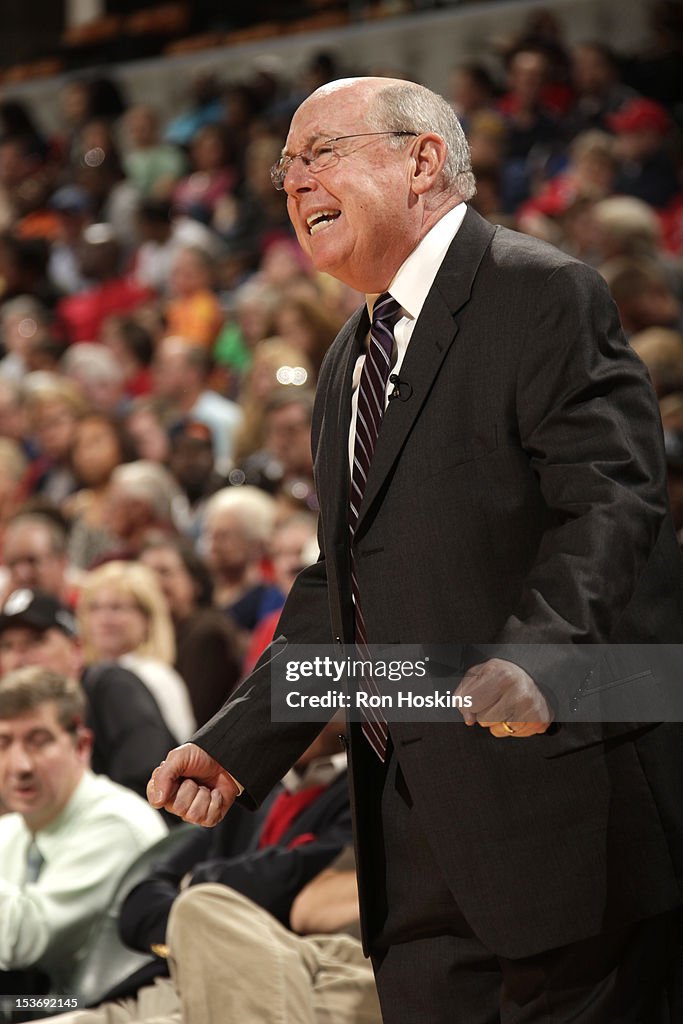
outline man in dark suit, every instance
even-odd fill
[[[366,294],[367,302],[335,340],[321,371],[312,434],[321,513],[321,560],[298,576],[277,631],[296,644],[358,642],[462,645],[468,669],[459,689],[473,698],[464,726],[454,710],[452,723],[361,723],[350,727],[352,777],[364,941],[372,956],[385,1021],[478,1024],[565,1021],[589,1024],[659,1020],[680,906],[680,807],[673,789],[681,780],[677,727],[553,723],[551,690],[572,674],[571,644],[680,642],[683,632],[683,572],[667,506],[658,411],[645,371],[626,345],[604,283],[593,271],[548,246],[488,224],[464,205],[474,188],[466,142],[448,104],[421,87],[377,78],[332,83],[310,96],[296,113],[273,181],[284,188],[299,241],[316,266]],[[213,825],[235,799],[256,806],[319,726],[271,722],[268,651],[232,703],[155,771],[149,799],[191,820]],[[379,377],[382,359],[389,362],[392,378]],[[478,662],[475,644],[494,645]]]

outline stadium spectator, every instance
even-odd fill
[[[271,334],[276,335],[299,350],[312,364],[317,377],[323,358],[342,325],[340,320],[333,310],[328,309],[319,295],[315,298],[285,294],[274,310]]]
[[[317,561],[319,553],[317,541],[317,517],[309,513],[297,513],[286,518],[274,527],[270,549],[270,555],[274,581],[286,598],[297,575],[305,566]],[[243,672],[245,676],[251,672],[261,654],[275,636],[280,613],[279,608],[266,616],[253,632],[245,658]]]
[[[80,345],[69,347],[62,360],[61,368],[65,378],[76,383],[89,406],[103,413],[114,416],[120,414],[125,404],[124,387],[124,372],[116,357],[105,345],[95,342],[84,342]]]
[[[257,904],[229,887],[209,883],[188,888],[179,895],[168,918],[167,941],[172,958],[174,982],[182,1007],[182,1020],[188,1024],[217,1019],[228,1008],[232,1019],[269,1020],[274,1013],[283,1013],[307,1024],[381,1024],[381,1015],[373,973],[359,943],[358,896],[353,849],[348,846],[333,862],[302,889],[293,902],[288,930]]]
[[[568,163],[566,168],[540,187],[537,194],[522,204],[517,214],[517,225],[526,232],[551,241],[557,241],[553,234],[554,222],[559,221],[571,206],[584,198],[596,202],[611,195],[618,166],[612,137],[603,132],[590,131],[577,136],[568,147]]]
[[[167,462],[170,452],[170,442],[166,426],[165,410],[163,400],[148,397],[136,400],[132,405],[124,421],[125,428],[133,444],[138,458],[143,461],[163,465]]]
[[[142,197],[153,197],[164,199],[170,196],[176,183],[184,171],[185,161],[181,150],[177,147],[159,140],[159,118],[157,113],[152,107],[141,104],[128,109],[124,119],[124,126],[128,144],[125,149],[123,163],[126,175],[136,188]]]
[[[211,495],[227,484],[226,478],[216,471],[213,438],[210,428],[199,420],[188,419],[177,424],[170,431],[170,453],[167,467],[181,490],[174,504],[174,520],[180,532],[193,541],[197,540],[201,532],[207,502]]]
[[[676,164],[670,152],[669,141],[672,129],[671,120],[666,110],[652,100],[636,97],[621,107],[620,111],[609,116],[609,125],[617,137],[617,148],[621,161],[615,187],[617,192],[644,200],[656,208],[664,208],[681,193]]]
[[[156,1024],[181,1022],[178,994],[168,976],[167,925],[184,891],[207,885],[224,893],[227,906],[254,908],[252,919],[259,921],[258,907],[274,925],[287,926],[293,901],[304,886],[328,866],[349,843],[351,826],[346,775],[346,756],[339,747],[339,726],[331,722],[267,799],[256,814],[237,809],[231,821],[189,835],[185,843],[152,868],[151,874],[131,890],[123,905],[119,920],[119,931],[126,944],[147,954],[152,948],[157,958],[120,984],[100,1007],[55,1018],[65,1024],[122,1024]],[[208,1013],[208,1003],[193,1005],[190,1022],[270,1020],[284,1008],[269,1001],[273,979],[262,978],[259,984],[249,986],[250,994],[240,991],[214,1015]],[[292,1021],[343,1024],[349,1019],[342,1015],[319,1019],[287,1015]],[[358,947],[343,939],[339,946],[347,947],[349,961],[357,963]],[[346,971],[341,963],[336,971],[330,963],[327,977],[332,985]],[[240,951],[226,944],[221,954],[229,959],[240,956]],[[265,929],[245,939],[245,948],[268,934]],[[346,1001],[345,1008],[366,1003],[354,999],[355,984]],[[359,1024],[376,1024],[377,1015],[358,1018]],[[366,966],[362,990],[366,992],[370,969]],[[340,916],[348,916],[347,906]],[[232,935],[226,930],[226,942]]]
[[[87,699],[86,725],[93,733],[91,769],[144,796],[149,773],[174,739],[162,718],[158,705],[138,676],[112,661],[98,662],[85,669],[75,616],[67,607],[40,591],[22,589],[8,596],[0,614],[0,678],[21,668],[40,667],[81,683]]]
[[[104,523],[108,489],[113,472],[121,464],[129,460],[132,453],[130,444],[115,421],[103,412],[94,412],[84,416],[78,424],[75,435],[72,453],[72,463],[79,487],[67,501],[65,509],[71,521],[68,549],[70,563],[84,570],[90,567],[97,558],[112,550],[116,543],[116,538],[106,530]]]
[[[304,385],[312,386],[314,379],[313,367],[309,359],[301,352],[278,337],[271,337],[259,342],[254,348],[252,361],[240,391],[240,402],[243,412],[243,421],[236,435],[235,448],[235,460],[239,465],[249,456],[263,447],[265,438],[265,407],[269,399],[280,390],[295,390]]]
[[[235,435],[242,418],[242,412],[237,404],[219,395],[208,387],[211,359],[208,353],[189,340],[181,337],[167,337],[161,343],[156,352],[153,365],[155,390],[157,396],[169,403],[170,413],[176,420],[188,418],[205,423],[212,431],[217,470],[221,472],[231,465]]]
[[[633,335],[630,340],[631,346],[647,367],[658,398],[683,391],[683,335],[677,331],[660,327],[652,327]]]
[[[87,410],[87,404],[81,391],[76,385],[56,372],[38,372],[27,375],[22,381],[22,393],[27,415],[30,434],[38,448],[37,458],[32,461],[27,482],[28,492],[35,492],[58,506],[75,488],[75,479],[70,464],[70,456],[78,420]]]
[[[294,387],[287,388],[281,387],[268,397],[263,412],[263,447],[245,460],[241,466],[245,481],[273,494],[287,488],[295,487],[299,497],[309,502],[309,508],[316,509],[311,442],[311,424],[314,395],[312,391]]]
[[[37,339],[48,336],[49,328],[48,312],[42,304],[28,294],[6,301],[0,308],[0,326],[5,354],[0,362],[0,376],[19,382],[31,368],[31,346]]]
[[[224,703],[241,677],[241,653],[237,633],[231,622],[219,611],[211,606],[212,585],[208,569],[193,547],[184,539],[159,538],[146,544],[140,557],[141,562],[155,573],[172,617],[175,634],[176,654],[175,667],[188,687],[195,717],[199,726],[205,723]]]
[[[245,634],[249,634],[267,614],[282,607],[284,598],[280,590],[264,577],[263,564],[271,537],[275,518],[275,505],[272,498],[256,487],[244,486],[222,489],[212,496],[207,504],[204,532],[200,541],[200,549],[205,551],[208,566],[213,578],[213,603],[227,614]]]
[[[3,538],[2,563],[7,575],[4,591],[6,595],[17,589],[39,590],[61,601],[71,607],[75,600],[75,592],[68,577],[67,540],[66,524],[62,525],[53,517],[46,514],[22,511],[6,525]]]
[[[88,665],[107,660],[116,661],[139,677],[151,692],[171,733],[182,743],[194,730],[195,722],[186,685],[172,666],[175,658],[174,632],[167,605],[154,573],[145,566],[136,563],[111,561],[90,572],[86,578],[77,609],[85,660]]]
[[[211,224],[218,206],[222,199],[231,195],[237,182],[237,173],[234,165],[232,147],[226,126],[219,122],[201,127],[191,141],[190,148],[191,169],[189,174],[178,183],[173,193],[173,203],[176,208],[204,224]]]
[[[673,290],[664,270],[654,262],[645,260],[616,259],[604,264],[599,268],[609,287],[613,298],[618,308],[622,325],[627,337],[651,327],[665,327],[676,329],[683,327],[681,302]]]
[[[57,315],[68,343],[96,340],[104,320],[110,315],[130,311],[153,298],[153,292],[122,273],[121,268],[121,250],[111,226],[106,223],[90,224],[84,231],[79,256],[79,272],[93,283],[89,289],[61,300],[57,308]]]
[[[47,270],[49,278],[56,290],[64,295],[73,295],[87,288],[87,280],[81,271],[79,253],[79,248],[82,243],[83,232],[92,219],[90,197],[84,189],[74,184],[61,186],[51,197],[48,204],[57,216],[57,234],[50,251]]]
[[[141,323],[131,317],[114,315],[105,321],[100,334],[100,340],[110,351],[116,360],[123,377],[125,395],[127,399],[133,399],[150,393],[152,389],[151,365],[154,349],[153,339],[149,330]]]
[[[610,130],[609,116],[618,112],[627,104],[637,97],[637,93],[623,82],[618,61],[615,54],[607,44],[597,41],[586,41],[573,46],[571,53],[571,75],[575,96],[574,104],[568,114],[568,128],[571,136],[590,129]]]
[[[165,306],[167,333],[172,336],[180,336],[211,351],[224,319],[223,314],[213,289],[214,279],[214,260],[203,248],[182,248],[174,255],[169,278],[169,297]]]
[[[494,114],[497,94],[496,82],[484,64],[471,62],[460,65],[452,71],[450,82],[450,100],[464,130],[468,134],[474,118],[481,113]]]
[[[116,543],[110,554],[122,558],[136,558],[148,537],[157,533],[172,534],[176,532],[173,520],[173,503],[178,493],[177,485],[166,469],[160,464],[146,460],[138,460],[115,468],[111,475],[102,511],[102,525],[115,539]]]
[[[190,247],[201,249],[215,256],[218,243],[217,237],[210,229],[190,217],[176,213],[170,201],[158,199],[146,199],[139,204],[137,214],[137,225],[140,242],[134,256],[132,274],[140,284],[155,290],[159,295],[166,295],[171,267],[179,249]]]
[[[0,900],[3,924],[0,934],[0,967],[4,991],[70,993],[70,978],[87,945],[94,925],[105,911],[126,868],[143,851],[164,835],[167,829],[159,815],[137,795],[88,769],[93,736],[85,725],[85,698],[76,682],[34,666],[5,676],[0,682],[0,798],[10,812],[0,818]]]
[[[20,445],[13,439],[3,436],[0,431],[0,544],[3,537],[6,524],[16,517],[20,510],[25,498],[25,492],[24,481],[28,463],[25,455]]]

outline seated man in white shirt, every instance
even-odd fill
[[[39,990],[69,994],[70,979],[81,955],[85,952],[93,925],[107,908],[123,874],[136,857],[167,833],[162,818],[137,795],[88,769],[93,735],[84,725],[85,699],[77,683],[36,666],[10,673],[0,680],[0,799],[10,812],[0,819],[0,992],[20,994]]]

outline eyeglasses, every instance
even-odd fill
[[[351,151],[335,145],[346,140],[358,138],[386,136],[409,136],[416,137],[419,133],[411,131],[383,131],[379,132],[360,133],[323,140],[315,144],[312,148],[290,156],[283,156],[271,167],[270,174],[272,183],[276,189],[283,190],[286,176],[295,160],[300,158],[303,164],[311,173],[316,174],[330,168]]]

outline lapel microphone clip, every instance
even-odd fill
[[[406,380],[401,380],[398,374],[392,373],[389,377],[389,382],[394,385],[394,389],[389,396],[389,402],[398,399],[405,402],[412,396],[413,390],[411,385]]]

